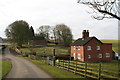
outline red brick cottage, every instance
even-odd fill
[[[108,43],[103,43],[95,37],[89,37],[89,33],[88,30],[83,30],[82,34],[82,38],[77,39],[74,43],[71,44],[71,56],[75,58],[73,59],[76,60],[90,62],[95,62],[104,61],[108,61],[112,60],[113,56],[112,51],[112,44]]]

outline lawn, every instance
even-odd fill
[[[8,72],[10,71],[12,66],[10,61],[0,61],[0,70],[1,68],[0,75],[0,79],[5,77]]]
[[[57,78],[61,80],[66,80],[67,79],[71,80],[75,80],[81,78],[83,80],[88,80],[86,79],[85,78],[78,75],[75,75],[75,74],[64,70],[56,67],[54,66],[52,66],[45,64],[46,63],[41,60],[33,60],[29,58],[25,57],[27,58],[24,58],[32,62],[37,65],[37,66],[45,71],[49,74],[54,78]],[[75,79],[75,78],[76,78],[77,79]]]

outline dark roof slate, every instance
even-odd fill
[[[86,37],[85,39],[84,37],[84,41],[82,38],[77,39],[74,43],[71,44],[71,46],[83,46],[88,43],[91,39],[95,38],[96,39],[101,43],[103,42],[99,41],[96,37]]]

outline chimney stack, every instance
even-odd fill
[[[87,37],[89,37],[89,30],[83,30],[82,35],[82,39],[83,39]]]

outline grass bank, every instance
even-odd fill
[[[10,70],[11,70],[12,66],[10,61],[0,61],[0,70],[1,68],[0,75],[0,79],[5,77]]]

